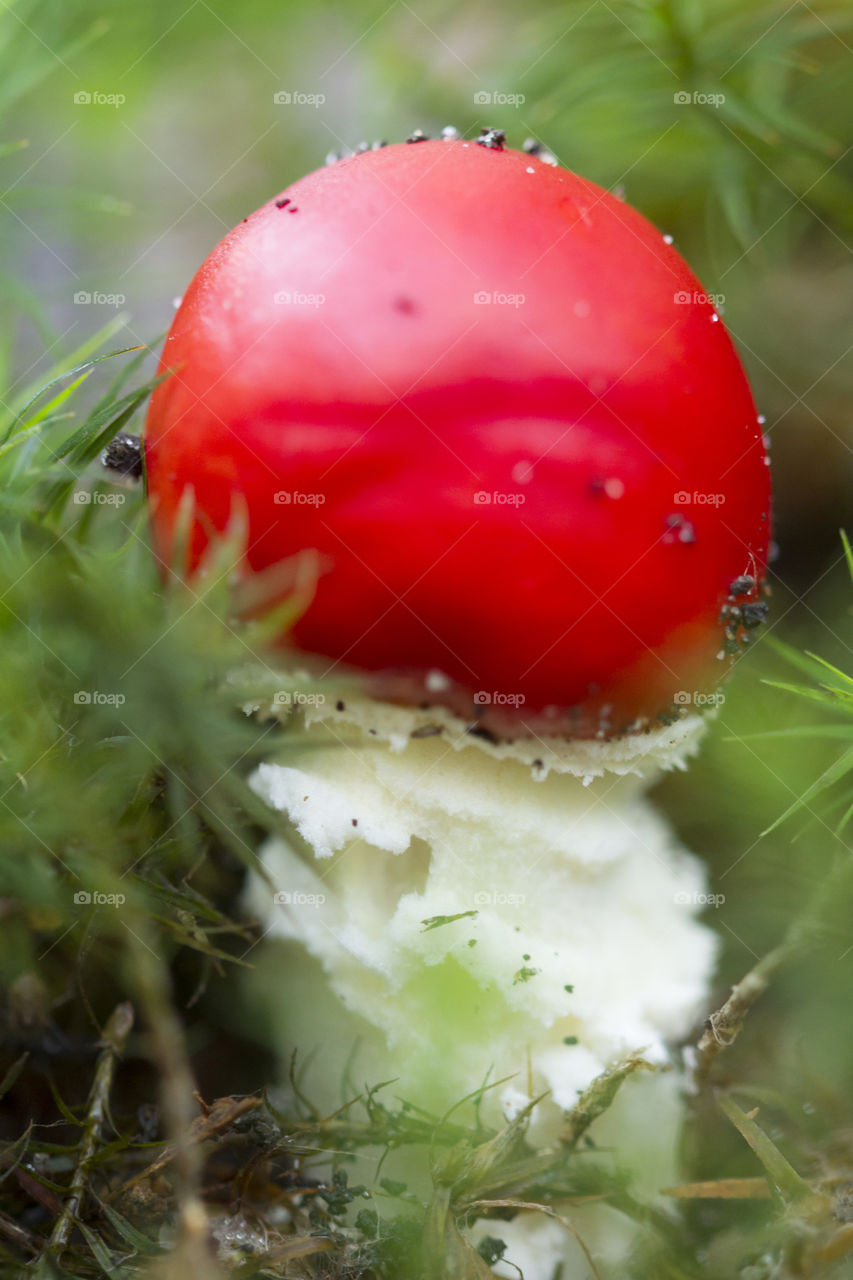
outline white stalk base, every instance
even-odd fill
[[[287,814],[299,834],[293,845],[273,839],[260,852],[278,899],[258,876],[251,882],[249,905],[271,934],[297,945],[281,973],[282,1038],[302,1052],[319,1049],[310,1071],[311,1099],[332,1111],[365,1085],[394,1078],[393,1094],[440,1114],[484,1082],[512,1078],[485,1095],[480,1113],[487,1122],[514,1115],[533,1096],[550,1091],[533,1115],[531,1141],[553,1142],[561,1116],[595,1075],[629,1052],[667,1066],[668,1044],[684,1036],[704,1002],[715,957],[715,935],[696,918],[707,898],[704,868],[678,842],[643,793],[663,768],[680,767],[697,746],[703,723],[695,716],[668,728],[610,743],[531,740],[498,746],[471,735],[452,715],[352,700],[342,710],[303,706],[306,734],[297,767],[264,764],[252,784],[268,803]],[[641,1084],[627,1083],[611,1115],[600,1122],[628,1164],[634,1142],[625,1106],[633,1101],[644,1137],[635,1146],[653,1188],[673,1179],[678,1082],[672,1073]],[[555,1224],[523,1217],[514,1224],[491,1224],[522,1253],[532,1232],[543,1266],[525,1255],[525,1280],[548,1278],[554,1268],[545,1264]],[[563,1232],[567,1279],[587,1272],[576,1244]],[[654,1112],[652,1154],[647,1139],[650,1098]],[[435,725],[441,733],[411,737]]]

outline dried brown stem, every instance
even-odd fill
[[[104,1123],[108,1113],[109,1099],[117,1061],[123,1050],[134,1021],[132,1006],[126,1002],[117,1006],[107,1023],[102,1036],[102,1045],[88,1102],[77,1164],[70,1183],[69,1193],[55,1222],[45,1254],[59,1261],[67,1245],[86,1192],[91,1165],[102,1139]]]

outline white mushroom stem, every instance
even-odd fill
[[[357,1040],[360,1046],[353,1077],[360,1085],[395,1078],[394,1094],[440,1113],[488,1079],[513,1078],[485,1096],[483,1117],[515,1114],[532,1096],[550,1091],[534,1117],[531,1140],[552,1141],[555,1124],[595,1075],[627,1053],[641,1051],[647,1059],[666,1065],[669,1045],[685,1035],[705,999],[715,955],[715,934],[696,918],[707,900],[704,868],[680,844],[644,793],[663,770],[682,766],[698,746],[703,724],[697,715],[645,734],[609,742],[530,739],[499,745],[472,734],[449,711],[411,710],[357,698],[339,709],[303,703],[304,751],[291,765],[263,764],[252,785],[268,803],[287,814],[299,836],[292,843],[272,839],[260,853],[278,897],[256,877],[250,903],[273,935],[292,941],[311,962],[285,982],[282,1019],[288,1043],[320,1050],[311,1071],[312,1096],[331,1111],[342,1104],[341,1077]],[[672,1159],[673,1129],[660,1136]]]

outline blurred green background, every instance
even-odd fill
[[[316,3],[206,0],[91,3],[6,0],[0,5],[0,268],[4,298],[0,342],[6,401],[110,320],[118,318],[112,347],[152,341],[170,322],[174,301],[210,250],[233,224],[325,156],[380,137],[399,141],[418,127],[435,134],[446,123],[475,136],[484,124],[501,126],[513,147],[534,136],[565,164],[624,197],[669,234],[711,293],[725,295],[723,315],[748,370],[772,448],[778,548],[768,633],[853,670],[849,622],[853,595],[837,530],[852,526],[853,458],[853,14],[846,3],[735,0],[450,2],[437,0]],[[704,755],[686,775],[667,778],[658,793],[687,844],[707,857],[724,904],[710,914],[724,941],[719,995],[778,941],[813,889],[851,850],[824,796],[767,837],[760,833],[836,759],[838,740],[751,736],[834,717],[762,682],[792,676],[789,665],[766,640],[742,658]],[[853,982],[853,927],[849,901],[839,901],[810,957],[788,968],[756,1010],[725,1066],[740,1083],[784,1093],[789,1114],[779,1135],[802,1165],[835,1130],[851,1126],[849,1005]],[[694,1176],[755,1172],[755,1162],[735,1132],[700,1117],[693,1143]],[[707,1229],[725,1222],[726,1208],[703,1209]]]

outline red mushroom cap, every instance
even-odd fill
[[[198,566],[211,528],[224,531],[240,499],[249,513],[247,563],[254,571],[313,547],[326,567],[289,639],[301,650],[375,675],[374,692],[443,703],[490,726],[610,735],[672,713],[717,680],[765,610],[759,598],[770,536],[768,459],[746,377],[715,307],[679,255],[642,216],[595,184],[526,154],[457,140],[392,146],[355,155],[301,179],[234,229],[204,262],[183,298],[164,349],[160,370],[173,372],[155,391],[144,436],[155,545],[169,559],[181,496],[190,486],[197,505],[191,559]],[[423,681],[432,670],[451,681]]]

